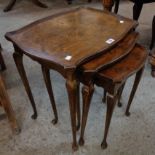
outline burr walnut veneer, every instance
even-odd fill
[[[112,54],[113,52],[118,53],[120,44],[119,46],[114,49],[109,52],[111,53],[105,54],[104,54],[97,59],[97,58],[83,65],[82,71],[83,73],[80,79],[82,80],[80,80],[84,85],[82,90],[83,98],[83,111],[82,116],[81,133],[79,143],[81,145],[85,144],[84,143],[84,132],[86,124],[90,104],[94,89],[94,84],[103,88],[106,93],[107,112],[106,117],[104,136],[101,146],[104,150],[107,146],[107,136],[113,111],[117,100],[119,101],[124,87],[125,82],[127,78],[136,73],[135,81],[133,87],[129,100],[126,111],[126,116],[130,115],[129,110],[132,101],[137,88],[141,77],[143,72],[145,62],[147,57],[147,53],[146,49],[145,49],[139,45],[136,44],[134,48],[131,50],[129,43],[128,46],[127,51],[129,47],[130,51],[127,56],[106,68],[107,69],[97,67],[101,65],[98,63],[98,59],[103,60],[103,64],[107,62],[106,61],[105,57],[109,57],[108,55]],[[132,42],[131,47],[134,47],[132,46],[134,42],[134,41],[130,41]]]
[[[66,80],[66,86],[68,94],[69,100],[71,119],[72,130],[73,138],[73,148],[75,151],[78,147],[76,139],[76,131],[79,127],[80,121],[80,114],[76,111],[79,111],[78,96],[79,81],[77,77],[78,72],[77,70],[80,65],[95,58],[95,57],[108,51],[123,39],[131,30],[137,26],[137,22],[103,11],[98,10],[90,8],[77,8],[69,11],[60,13],[40,20],[33,23],[19,30],[12,32],[6,34],[6,38],[13,43],[15,51],[13,55],[18,70],[32,105],[34,113],[31,117],[35,119],[37,116],[37,112],[34,101],[24,68],[22,59],[24,54],[41,64],[45,82],[49,93],[55,116],[54,123],[56,123],[58,118],[51,86],[49,74],[49,69],[53,69],[59,72]],[[117,59],[122,58],[121,53]],[[78,119],[78,125],[76,122],[76,115]],[[107,43],[108,40],[111,43]]]

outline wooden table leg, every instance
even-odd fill
[[[121,100],[121,98],[125,84],[125,82],[120,88],[118,91],[119,91],[118,94],[118,105],[117,103],[118,107],[122,107],[122,104],[120,100]]]
[[[38,0],[33,0],[34,4],[35,4],[40,7],[45,8],[47,8],[47,5],[43,3]]]
[[[56,107],[53,93],[52,86],[50,78],[50,73],[49,69],[43,66],[42,67],[42,71],[44,79],[46,86],[50,99],[51,104],[53,109],[54,115],[55,118],[52,120],[52,123],[55,124],[58,122],[58,116]]]
[[[102,0],[103,5],[104,9],[107,9],[105,10],[111,11],[114,3],[114,0]]]
[[[86,125],[88,114],[91,101],[94,90],[94,85],[92,84],[88,85],[90,86],[84,85],[82,89],[83,103],[82,117],[81,130],[79,142],[79,145],[82,146],[84,145],[84,133]]]
[[[36,119],[37,117],[37,112],[33,96],[31,90],[30,86],[29,85],[29,84],[25,71],[23,64],[23,54],[21,54],[17,52],[16,51],[13,55],[16,66],[21,78],[23,83],[25,87],[25,89],[27,93],[31,103],[33,110],[34,113],[33,114],[31,117],[32,119]],[[15,48],[18,52],[18,48],[17,50],[15,46]]]
[[[106,95],[107,93],[104,89],[102,101],[104,103],[106,103]]]
[[[8,95],[6,91],[4,83],[2,78],[0,74],[0,91],[1,89],[0,94],[0,103],[3,108],[4,108],[5,112],[6,113],[10,123],[13,133],[18,134],[20,131],[20,129],[18,125],[17,124],[17,123],[14,112],[11,105]]]
[[[125,114],[126,116],[130,116],[130,114],[129,110],[133,99],[135,94],[140,81],[144,70],[144,68],[143,68],[137,72],[136,75],[133,87],[130,95],[126,110]]]
[[[9,4],[5,7],[4,12],[10,11],[12,9],[16,2],[16,0],[10,0]]]
[[[107,100],[106,98],[107,103],[107,107],[106,118],[105,127],[104,136],[103,140],[101,144],[102,149],[108,148],[107,147],[107,137],[109,129],[112,116],[115,105],[117,101],[117,95],[119,94],[112,94],[112,95],[108,93],[107,94]]]
[[[76,117],[77,109],[76,111],[77,105],[77,96],[78,84],[75,76],[73,75],[69,75],[66,80],[66,86],[68,94],[69,101],[70,113],[71,121],[72,131],[73,139],[72,148],[74,151],[78,150],[78,148],[76,136],[76,129],[77,131],[76,124]]]
[[[1,51],[2,51],[1,44],[0,45],[0,62],[1,70],[5,70],[6,69],[6,65],[5,65],[3,57]]]
[[[77,132],[80,128],[81,122],[81,116],[80,103],[80,84],[81,83],[77,82],[77,94],[76,92],[77,96],[76,94],[77,98],[77,113],[76,111],[77,117]]]

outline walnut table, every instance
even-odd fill
[[[5,7],[4,12],[10,11],[12,9],[16,2],[16,0],[10,0],[7,6]],[[34,4],[35,4],[41,7],[46,8],[47,8],[47,6],[38,0],[33,0]]]
[[[24,84],[33,108],[34,112],[33,118],[37,118],[37,113],[33,97],[30,88],[26,75],[23,64],[23,54],[28,56],[34,60],[41,64],[43,71],[47,88],[50,96],[53,94],[49,90],[50,83],[49,72],[49,68],[58,71],[66,80],[66,86],[68,94],[69,99],[71,122],[73,138],[73,149],[76,150],[78,149],[76,138],[76,117],[78,101],[78,93],[79,83],[77,78],[78,70],[78,66],[92,59],[113,47],[126,36],[126,34],[130,32],[132,28],[136,27],[137,23],[123,17],[99,10],[94,9],[90,8],[77,8],[48,17],[35,22],[19,30],[12,32],[6,34],[6,38],[13,43],[15,49],[14,58],[17,68]]]

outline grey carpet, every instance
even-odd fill
[[[14,30],[43,17],[71,8],[85,5],[96,8],[102,9],[102,4],[98,1],[94,1],[89,5],[86,0],[81,1],[75,0],[72,5],[68,6],[64,0],[46,0],[45,2],[49,5],[48,9],[40,8],[32,4],[31,0],[19,0],[11,12],[5,13],[2,11],[7,2],[6,0],[0,0],[0,42],[6,51],[3,53],[7,68],[3,75],[6,81],[7,88],[17,119],[22,131],[19,135],[12,135],[7,119],[0,120],[0,155],[40,155],[68,155],[72,154],[71,143],[72,139],[67,94],[65,88],[65,81],[61,75],[51,70],[51,76],[59,117],[59,121],[57,125],[52,125],[51,122],[53,114],[41,72],[40,66],[35,62],[24,56],[24,62],[27,74],[29,79],[39,115],[37,120],[33,120],[30,118],[32,111],[29,101],[20,78],[18,74],[12,57],[13,49],[12,44],[5,40],[4,35],[6,32]],[[127,118],[124,114],[126,105],[133,81],[134,77],[131,77],[128,81],[122,96],[123,107],[121,108],[116,107],[113,117],[108,138],[108,147],[106,150],[102,150],[100,146],[103,136],[106,107],[105,105],[101,104],[102,93],[102,89],[96,87],[91,106],[85,136],[85,147],[80,147],[78,151],[74,153],[76,155],[155,155],[155,107],[155,80],[150,75],[150,67],[148,63],[146,66],[143,77],[138,89],[131,108],[131,116]],[[139,22],[141,22],[137,30],[140,32],[140,37],[139,42],[148,48],[151,36],[151,24],[155,9],[155,4],[149,4],[144,6]],[[128,2],[123,2],[118,13],[130,18],[132,17],[132,3]],[[2,109],[0,109],[0,114],[4,113]]]

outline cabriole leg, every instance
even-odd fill
[[[140,80],[141,79],[144,68],[143,68],[137,72],[136,75],[133,87],[130,95],[128,103],[125,114],[126,116],[130,116],[130,114],[129,110],[133,99],[139,84]]]
[[[77,131],[80,129],[81,117],[80,102],[80,84],[81,83],[77,82]]]
[[[107,107],[106,118],[105,127],[104,136],[103,140],[101,144],[102,149],[106,149],[107,147],[107,137],[108,133],[111,120],[114,108],[117,100],[117,96],[115,95],[107,94]]]
[[[32,119],[36,119],[37,117],[37,112],[33,96],[31,90],[31,88],[30,88],[28,80],[26,74],[23,64],[23,54],[22,54],[15,52],[13,55],[14,60],[18,71],[23,83],[25,87],[25,89],[27,93],[31,103],[33,110],[34,113],[33,114],[31,117]]]
[[[77,108],[76,110],[77,106],[77,94],[78,84],[76,80],[76,78],[73,74],[73,76],[71,75],[67,78],[66,85],[66,86],[68,94],[69,101],[70,113],[71,120],[72,132],[73,139],[72,148],[74,151],[78,150],[78,147],[76,137],[76,131],[77,129],[76,124]]]
[[[118,107],[122,107],[122,104],[120,100],[121,100],[122,93],[125,85],[125,82],[120,88],[118,94]]]
[[[50,73],[49,69],[43,66],[42,67],[42,71],[45,83],[49,96],[52,107],[53,108],[54,116],[55,117],[52,121],[53,124],[56,124],[58,121],[58,116],[55,102],[53,92],[52,86],[50,78]]]
[[[87,120],[89,109],[91,101],[92,96],[94,91],[94,87],[92,83],[91,85],[88,86],[84,85],[82,90],[83,102],[82,118],[81,128],[81,132],[79,141],[79,145],[82,146],[84,145],[84,133]]]

